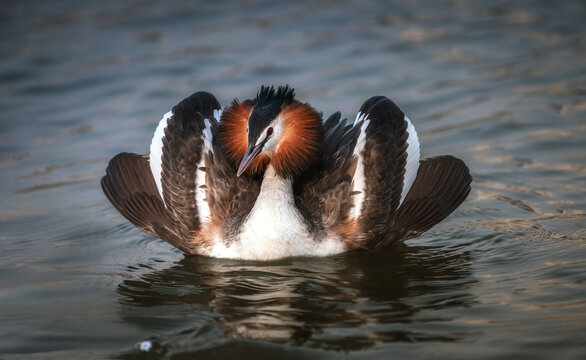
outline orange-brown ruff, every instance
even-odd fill
[[[309,105],[295,101],[281,109],[281,115],[284,132],[277,149],[270,157],[266,154],[262,153],[254,159],[248,168],[250,174],[258,174],[263,172],[270,161],[277,173],[283,176],[288,175],[298,175],[316,161],[323,138],[323,127],[320,115]],[[248,146],[247,131],[248,123],[254,104],[250,99],[242,103],[235,100],[232,105],[224,110],[219,128],[219,138],[227,155],[236,164],[242,160]]]
[[[383,96],[374,96],[363,103],[354,121],[346,121],[337,112],[326,120],[309,104],[297,101],[292,88],[284,86],[277,88],[263,86],[255,98],[241,102],[236,100],[222,112],[220,104],[211,93],[197,92],[182,101],[163,117],[155,131],[148,156],[126,153],[119,154],[112,159],[101,182],[105,194],[119,212],[147,234],[159,237],[187,253],[217,257],[256,260],[269,260],[292,256],[326,256],[348,250],[379,248],[420,235],[452,213],[468,196],[472,179],[463,161],[447,154],[420,160],[419,140],[412,122],[391,100]]]

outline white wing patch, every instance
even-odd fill
[[[408,135],[407,142],[408,146],[407,151],[407,156],[405,172],[404,176],[403,187],[401,195],[400,203],[401,205],[409,191],[417,175],[419,164],[420,154],[420,150],[417,132],[409,118],[405,115],[405,120],[408,124],[407,131]]]
[[[371,121],[368,119],[366,114],[359,112],[355,120],[354,124],[358,124],[361,120],[363,122],[360,129],[360,134],[357,140],[357,143],[354,149],[353,155],[358,157],[358,161],[357,166],[353,180],[353,192],[358,192],[353,198],[354,205],[350,213],[350,219],[357,219],[360,215],[365,196],[365,189],[366,187],[364,173],[364,169],[362,153],[365,145],[365,132]]]
[[[162,175],[162,157],[163,139],[165,135],[165,129],[167,126],[167,120],[173,116],[172,111],[168,111],[163,117],[160,121],[156,129],[151,143],[149,160],[151,171],[155,180],[159,193],[164,202],[161,177]]]
[[[218,122],[219,123],[221,119],[222,114],[222,110],[220,109],[214,109],[213,115],[214,117]]]
[[[365,145],[365,132],[370,122],[366,114],[358,113],[354,124],[364,121],[361,127],[360,132],[353,155],[358,157],[358,162],[353,181],[353,191],[358,193],[353,197],[354,205],[350,213],[351,219],[357,219],[360,215],[365,195],[364,196],[366,184],[365,185],[364,169],[362,153]],[[405,116],[405,120],[408,124],[407,131],[408,135],[407,142],[407,156],[405,172],[401,197],[399,206],[403,202],[411,187],[417,175],[419,165],[420,151],[418,136],[416,131],[412,123],[409,118]]]
[[[210,120],[206,118],[204,121],[205,127],[202,132],[204,141],[201,158],[197,166],[197,172],[195,182],[196,189],[195,190],[196,203],[200,220],[203,224],[208,221],[211,213],[207,199],[206,177],[207,173],[205,170],[204,154],[212,151],[212,144],[213,136],[211,130],[211,125]],[[214,110],[214,117],[218,120],[218,110]]]
[[[211,124],[209,119],[205,118],[204,123],[205,127],[202,132],[204,137],[204,151],[211,151],[212,149],[212,140],[213,136],[211,130]]]
[[[162,159],[163,139],[165,136],[165,130],[168,124],[168,120],[172,117],[173,113],[169,110],[160,121],[155,131],[150,147],[150,154],[149,159],[151,171],[155,180],[156,185],[160,195],[164,202],[162,183]],[[209,206],[206,200],[207,192],[205,187],[206,181],[206,172],[199,169],[205,166],[203,155],[199,162],[195,182],[196,189],[195,190],[196,202],[198,209],[198,213],[203,223],[210,215],[210,211]],[[205,127],[202,132],[204,141],[202,153],[212,151],[212,141],[213,137],[211,129],[211,123],[209,119],[204,119]],[[219,109],[215,109],[213,115],[218,122],[221,117],[222,111]]]

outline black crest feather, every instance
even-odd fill
[[[275,90],[274,86],[262,86],[254,102],[254,107],[249,119],[249,131],[248,136],[249,144],[254,144],[260,135],[262,131],[271,121],[277,117],[283,107],[293,102],[295,94],[294,93],[294,89],[286,85],[284,86],[280,86]]]
[[[261,90],[257,94],[254,105],[258,107],[262,107],[268,105],[275,105],[279,107],[289,104],[293,101],[295,94],[293,89],[288,85],[280,86],[275,90],[274,86],[261,86]]]

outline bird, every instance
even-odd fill
[[[450,215],[470,195],[472,179],[469,169],[463,161],[449,154],[421,159],[418,135],[411,121],[392,100],[384,96],[373,96],[363,103],[354,121],[343,118],[338,111],[324,121],[322,114],[308,103],[297,100],[294,89],[288,85],[261,87],[255,98],[240,102],[236,97],[224,110],[214,95],[204,91],[196,92],[175,105],[159,122],[151,142],[149,155],[122,152],[109,161],[101,186],[107,198],[124,217],[145,233],[162,239],[185,253],[220,258],[266,261],[299,256],[328,256],[348,251],[379,249],[420,235]]]

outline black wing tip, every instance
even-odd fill
[[[390,99],[384,96],[373,96],[364,102],[360,108],[359,113],[365,116],[370,121],[370,125],[366,129],[366,133],[382,142],[392,133],[396,143],[399,147],[407,140],[408,134],[406,130],[408,125],[405,119],[405,115],[397,105]]]
[[[115,156],[110,159],[108,165],[106,169],[106,172],[114,166],[117,162],[122,161],[129,158],[147,158],[143,155],[138,154],[134,153],[126,152],[122,152],[115,155]]]
[[[451,155],[443,155],[421,160],[421,165],[416,179],[409,193],[398,210],[397,216],[391,230],[392,236],[388,243],[417,237],[448,217],[462,204],[471,192],[471,184],[473,180],[469,168],[464,161]]]
[[[391,100],[384,96],[380,95],[376,95],[371,97],[364,102],[360,108],[360,111],[364,112],[366,111],[370,108],[385,101],[386,100]]]
[[[110,181],[107,173],[106,175],[102,176],[102,177],[100,180],[100,185],[105,195],[110,199],[108,192],[108,188],[109,186],[108,181]]]
[[[142,204],[140,197],[151,196],[157,201],[161,201],[158,195],[154,181],[150,173],[150,169],[147,158],[142,155],[131,153],[119,153],[110,160],[106,169],[106,174],[101,178],[100,183],[102,189],[107,198],[117,210],[139,228],[148,233],[144,228],[151,214],[150,209],[141,209]]]
[[[473,179],[468,166],[463,160],[452,155],[441,155],[419,161],[421,164],[415,181],[420,183],[424,186],[413,184],[414,195],[417,195],[415,190],[418,190],[425,194],[431,194],[438,196],[457,198],[465,191],[470,192],[471,186]],[[451,209],[451,213],[465,198],[465,197]]]
[[[212,105],[218,105],[214,108],[219,109],[221,108],[219,103],[216,97],[211,93],[207,91],[198,91],[185,98],[181,101],[181,103],[186,102],[186,103],[190,103],[198,101],[199,102],[206,103],[206,102]]]
[[[102,177],[100,184],[106,196],[121,215],[146,234],[160,238],[187,253],[194,253],[195,249],[180,236],[175,230],[174,220],[172,220],[172,215],[167,212],[151,175],[147,157],[138,154],[128,153],[120,153],[111,159],[106,170],[106,175]]]
[[[452,155],[440,155],[428,159],[420,160],[420,163],[427,165],[430,167],[435,166],[443,166],[445,167],[450,166],[453,168],[453,172],[460,172],[460,179],[465,179],[467,185],[470,185],[473,180],[470,169],[467,165],[463,160]]]
[[[367,114],[369,118],[373,119],[380,118],[387,118],[404,120],[404,114],[396,103],[388,97],[380,95],[378,95],[370,98],[364,102],[360,108],[359,113]]]
[[[133,153],[121,152],[110,159],[105,170],[105,175],[101,178],[100,183],[102,189],[107,197],[118,210],[123,204],[124,198],[131,196],[132,190],[141,188],[142,184],[136,182],[138,175],[132,176],[127,175],[134,174],[144,173],[145,169],[149,167],[148,160],[145,156]],[[150,171],[150,168],[146,170]]]
[[[341,117],[341,112],[339,111],[337,111],[330,115],[324,123],[324,128],[327,129],[335,123],[337,123],[340,121]]]
[[[177,122],[177,117],[188,123],[190,123],[194,117],[194,114],[198,113],[205,118],[212,118],[214,114],[214,110],[220,110],[221,106],[218,100],[212,93],[205,91],[198,91],[185,98],[172,108],[172,113]]]
[[[381,95],[376,95],[371,97],[364,102],[360,108],[361,113],[362,112],[367,112],[368,110],[379,106],[386,105],[386,106],[391,105],[397,107],[398,107],[391,99],[385,96]]]

